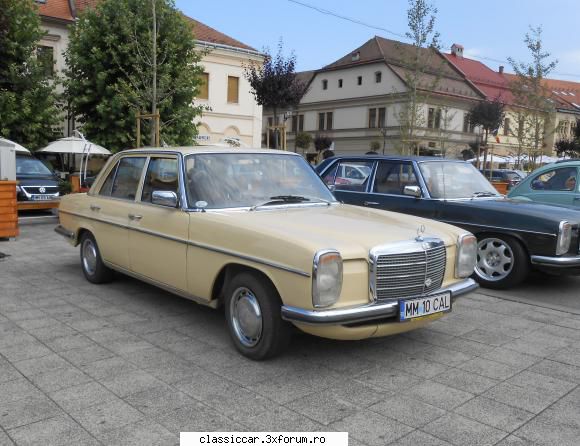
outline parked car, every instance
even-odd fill
[[[508,183],[508,190],[509,190],[521,182],[523,178],[518,172],[514,170],[504,169],[496,169],[492,170],[479,170],[485,177],[487,179],[492,182],[503,182]]]
[[[237,350],[250,358],[261,359],[275,355],[287,344],[292,324],[309,334],[335,339],[358,339],[388,335],[418,328],[450,311],[453,299],[476,288],[476,282],[470,279],[475,263],[476,240],[469,232],[446,224],[401,214],[340,204],[301,155],[284,152],[216,147],[196,147],[175,149],[141,149],[122,152],[112,157],[87,194],[76,194],[63,197],[59,210],[60,225],[55,229],[75,246],[80,245],[81,270],[90,282],[103,283],[112,279],[114,270],[133,276],[210,307],[224,306],[230,333]]]
[[[42,201],[53,201],[58,199],[59,195],[59,181],[53,171],[39,160],[30,155],[20,153],[16,155],[16,178],[18,182],[17,189],[17,200],[22,202],[29,201],[39,202]]]
[[[575,210],[507,199],[498,193],[474,166],[465,162],[441,158],[398,156],[338,156],[318,165],[317,170],[338,199],[346,203],[372,208],[383,209],[434,219],[461,227],[473,233],[478,238],[478,254],[474,277],[482,286],[490,288],[508,288],[516,285],[525,279],[532,268],[559,274],[580,274],[579,236],[580,212]],[[373,169],[366,183],[354,186],[333,183],[333,172],[340,168],[340,163],[357,164]]]
[[[371,172],[371,169],[365,166],[358,165],[354,164],[352,165],[345,163],[340,165],[340,168],[338,172],[335,172],[335,176],[334,180],[336,184],[348,185],[352,184],[355,185],[360,185],[367,179]]]
[[[558,205],[574,206],[580,208],[580,184],[578,174],[578,170],[580,167],[580,161],[576,160],[546,165],[536,170],[509,193],[509,198],[534,201]]]

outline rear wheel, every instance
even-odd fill
[[[237,350],[245,356],[255,360],[260,360],[274,357],[283,351],[289,343],[291,335],[291,325],[281,318],[281,309],[282,303],[276,290],[271,283],[258,275],[250,272],[242,272],[233,277],[229,283],[226,290],[225,309],[230,335]]]
[[[527,277],[530,267],[528,255],[520,243],[515,239],[509,236],[501,235],[486,235],[478,237],[477,263],[475,270],[475,278],[483,287],[497,289],[505,289],[516,285],[520,283]]]
[[[97,284],[110,282],[114,277],[114,271],[109,268],[103,263],[98,246],[94,237],[91,233],[86,232],[81,236],[80,245],[80,252],[81,264],[84,276],[89,282]]]

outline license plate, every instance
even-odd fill
[[[38,195],[32,195],[31,198],[34,201],[48,201],[53,199],[53,197],[52,196]]]
[[[438,295],[408,300],[401,300],[399,304],[400,312],[400,321],[406,321],[411,319],[438,313],[451,311],[451,293],[444,293]]]

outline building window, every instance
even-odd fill
[[[319,113],[318,116],[318,130],[324,130],[325,120],[325,113]]]
[[[358,76],[357,79],[357,85],[362,85],[362,76]]]
[[[299,114],[298,125],[298,131],[300,132],[304,131],[304,116],[302,113],[300,116]]]
[[[503,135],[505,136],[509,136],[511,131],[510,126],[510,120],[509,118],[505,118],[504,120],[503,131]]]
[[[272,127],[273,125],[273,117],[268,117],[267,122],[268,120],[268,127]]]
[[[322,88],[323,90],[327,90],[328,86],[328,80],[324,79],[326,80],[322,80]]]
[[[293,115],[292,118],[291,131],[294,132],[301,132],[303,131],[304,123],[304,116],[305,115],[302,114],[298,115]]]
[[[428,110],[428,119],[427,124],[428,128],[436,129],[440,129],[441,119],[441,110],[440,108],[436,108],[430,107]]]
[[[227,102],[230,103],[239,103],[239,77],[232,76],[228,76],[228,83]]]
[[[464,115],[463,122],[463,131],[464,133],[468,133],[469,132],[470,122],[469,113],[465,113]]]
[[[37,49],[37,58],[44,71],[44,75],[48,78],[52,77],[54,74],[54,48],[49,46],[38,46]]]
[[[204,73],[201,75],[201,79],[202,83],[199,87],[198,99],[203,99],[207,100],[209,97],[209,73]]]
[[[369,110],[369,116],[368,127],[371,128],[376,128],[376,122],[377,110],[376,108],[372,108],[370,109]]]
[[[342,88],[343,86],[343,79],[338,79],[338,88]]]
[[[380,107],[382,108],[378,108],[378,127],[380,128],[384,128],[386,124],[386,108],[384,107]]]
[[[379,72],[375,72],[375,82],[377,83],[381,83],[382,79],[382,72],[378,71]]]
[[[326,115],[326,130],[331,130],[333,127],[333,112],[327,112]]]

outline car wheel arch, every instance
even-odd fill
[[[490,238],[495,237],[497,238],[508,237],[517,241],[521,246],[530,258],[530,253],[526,242],[519,234],[515,233],[510,233],[504,232],[483,230],[479,232],[472,232],[478,240],[485,238]]]

